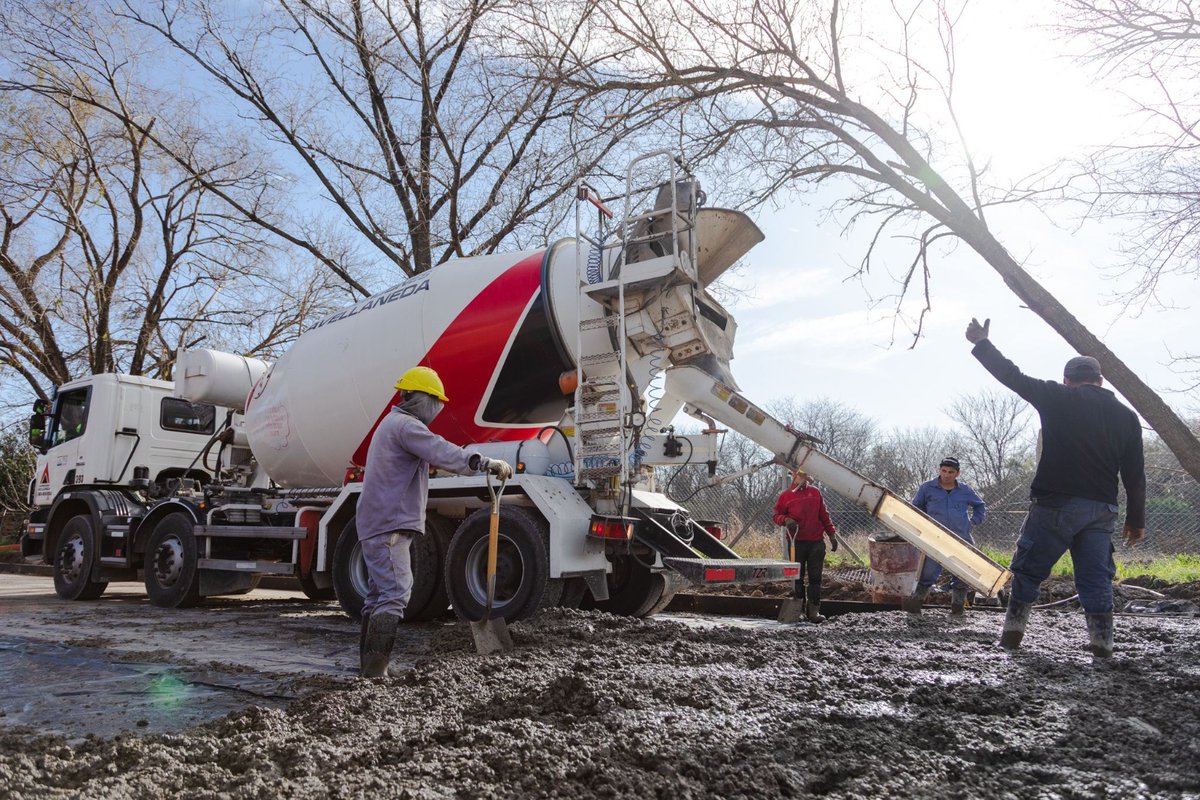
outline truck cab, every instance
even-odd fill
[[[211,404],[195,403],[173,396],[174,383],[137,376],[101,374],[73,381],[60,388],[47,415],[35,414],[31,421],[31,442],[39,452],[31,502],[36,509],[51,506],[62,488],[84,484],[124,485],[133,477],[133,468],[148,477],[152,485],[164,486],[171,478],[188,477],[207,483],[211,473],[196,459],[208,439],[216,432],[218,414],[225,411]]]
[[[75,515],[64,505],[64,495],[88,487],[135,493],[146,499],[162,494],[181,479],[191,479],[201,486],[211,480],[211,470],[202,455],[226,410],[211,404],[191,402],[173,395],[174,383],[137,376],[100,374],[73,381],[59,388],[48,411],[37,405],[30,420],[30,441],[39,453],[30,487],[31,522],[22,553],[50,558],[54,542],[46,539],[47,530],[54,532],[62,516]]]

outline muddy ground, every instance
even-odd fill
[[[348,677],[356,656],[355,627],[332,607],[262,592],[184,613],[155,610],[135,595],[106,597],[95,603],[63,603],[0,578],[0,621],[5,635],[35,651],[53,646],[181,675],[174,715],[186,710],[189,674],[241,696],[242,709],[205,723],[156,729],[151,721],[113,736],[88,736],[77,729],[38,738],[32,728],[0,727],[0,795],[13,798],[102,797],[672,797],[1200,797],[1200,626],[1195,618],[1119,616],[1114,659],[1098,663],[1082,651],[1083,621],[1077,612],[1035,611],[1025,650],[1011,656],[994,648],[1000,615],[978,610],[956,625],[939,609],[913,619],[901,612],[843,615],[821,626],[674,617],[643,621],[561,610],[512,627],[516,652],[484,659],[473,654],[468,631],[453,623],[406,630],[400,660],[411,666],[398,678],[363,682]],[[85,681],[58,700],[59,709],[106,691]],[[5,670],[9,686],[36,682],[42,674]]]

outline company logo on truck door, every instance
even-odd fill
[[[353,307],[334,314],[317,323],[311,330],[354,316],[360,313],[403,299],[410,297],[419,292],[429,290],[430,286],[429,280],[421,276],[415,276],[407,281],[379,295],[373,297]]]

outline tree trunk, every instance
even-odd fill
[[[1200,482],[1200,442],[1181,418],[1115,354],[1082,324],[1048,291],[1023,269],[982,223],[972,216],[966,221],[957,218],[953,224],[957,233],[997,271],[1011,290],[1035,313],[1080,354],[1094,356],[1100,363],[1104,377],[1114,386],[1157,433],[1188,474]]]

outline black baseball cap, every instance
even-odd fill
[[[939,467],[950,467],[956,470],[960,470],[960,463],[958,459],[953,457],[946,457],[940,462]]]
[[[1064,378],[1074,380],[1097,380],[1102,378],[1101,368],[1097,359],[1089,356],[1077,356],[1070,359],[1064,367]]]

